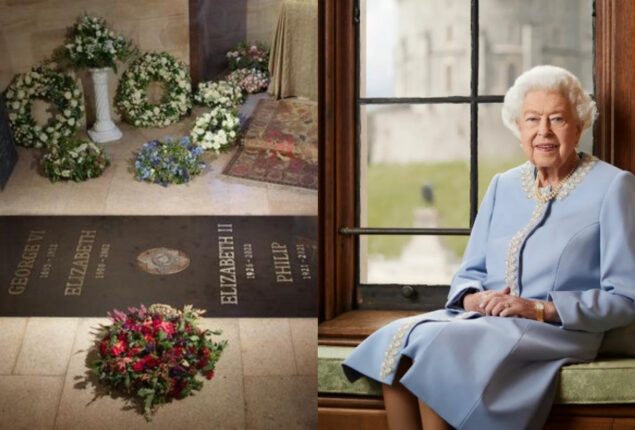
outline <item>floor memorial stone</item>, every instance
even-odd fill
[[[179,308],[186,304],[207,310],[206,317],[315,317],[317,313],[317,244],[316,216],[17,216],[0,216],[0,284],[4,289],[0,303],[0,316],[103,316],[113,308],[123,309],[141,304],[164,303]]]

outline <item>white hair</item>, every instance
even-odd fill
[[[571,73],[565,69],[550,65],[536,66],[520,75],[505,95],[502,110],[502,118],[505,126],[509,128],[516,137],[520,138],[520,132],[516,121],[520,116],[523,104],[527,93],[534,90],[557,91],[568,99],[577,115],[577,119],[583,132],[591,126],[593,121],[597,116],[597,110],[595,102],[583,91],[580,81]]]

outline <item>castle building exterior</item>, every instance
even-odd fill
[[[552,64],[566,68],[578,76],[589,93],[593,93],[593,55],[592,0],[534,0],[530,2],[519,0],[480,0],[479,5],[479,95],[503,95],[519,74],[535,65]],[[366,91],[366,97],[424,97],[469,96],[471,75],[470,2],[463,0],[393,0],[397,10],[396,41],[393,51],[394,82],[392,94],[373,94],[372,90]],[[369,163],[400,163],[468,160],[470,156],[470,104],[433,104],[411,105],[396,104],[366,108]],[[500,104],[480,104],[478,114],[479,159],[522,158],[516,138],[503,126],[500,116]],[[591,136],[588,132],[581,144],[583,148],[591,149]],[[369,0],[366,7],[372,7],[373,0]]]

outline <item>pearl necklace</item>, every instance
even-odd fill
[[[552,187],[552,190],[548,193],[544,194],[540,192],[538,184],[539,182],[537,175],[536,177],[534,187],[535,196],[538,201],[542,203],[545,203],[550,200],[556,197],[563,186],[571,176],[577,168],[579,164],[579,158],[578,161],[572,170],[568,173],[564,179],[559,182],[556,186]]]

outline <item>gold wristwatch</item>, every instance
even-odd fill
[[[545,308],[543,303],[539,301],[535,301],[536,316],[536,320],[540,322],[544,322],[544,310]]]

